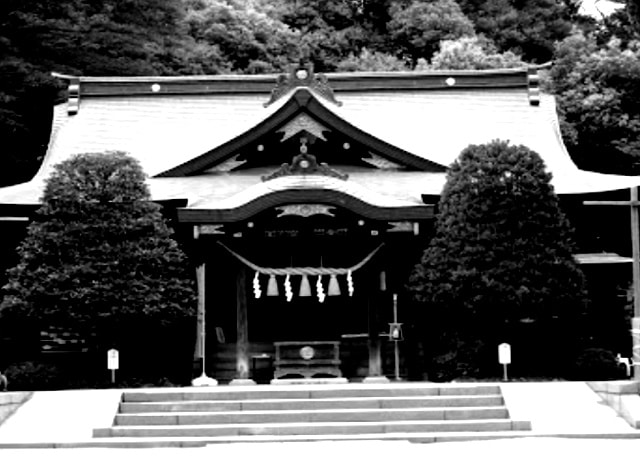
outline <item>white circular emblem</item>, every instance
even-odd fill
[[[305,346],[300,349],[299,353],[301,357],[305,360],[308,360],[313,358],[315,353],[314,349],[309,346]]]

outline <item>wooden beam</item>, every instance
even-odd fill
[[[246,221],[267,209],[289,204],[302,204],[306,203],[321,204],[347,209],[363,217],[374,220],[387,221],[416,221],[433,219],[435,215],[435,204],[398,207],[384,207],[376,206],[349,194],[326,189],[302,189],[270,192],[236,207],[223,209],[206,209],[184,208],[177,209],[179,223],[224,223]]]
[[[630,201],[584,201],[584,205],[597,206],[628,206],[635,207],[640,206],[640,201],[634,201],[633,199]],[[638,189],[636,188],[631,188],[633,193],[633,189]]]

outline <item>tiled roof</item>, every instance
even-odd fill
[[[40,171],[30,183],[0,189],[0,204],[36,204],[41,194],[43,183],[54,165],[73,154],[111,150],[124,151],[138,159],[148,176],[153,199],[188,199],[190,206],[223,206],[246,201],[272,188],[287,189],[300,180],[293,179],[271,183],[261,181],[260,177],[270,170],[239,170],[227,173],[210,173],[189,177],[159,178],[154,176],[193,159],[247,132],[274,113],[287,101],[285,97],[266,107],[269,80],[264,77],[255,78],[255,86],[246,88],[252,77],[226,80],[224,92],[214,86],[223,79],[190,77],[180,84],[176,78],[156,78],[167,91],[140,93],[126,90],[126,85],[138,86],[154,78],[82,78],[96,90],[81,96],[78,114],[68,115],[66,103],[56,107],[50,146]],[[530,104],[525,71],[498,72],[493,86],[491,72],[460,72],[458,77],[461,85],[438,86],[448,73],[380,73],[327,75],[338,83],[334,90],[340,106],[318,97],[326,109],[360,130],[416,156],[445,166],[450,164],[466,146],[500,139],[528,146],[542,156],[553,175],[554,187],[559,194],[606,191],[640,185],[640,178],[597,174],[578,170],[572,162],[560,137],[553,96],[541,95],[539,106]],[[445,174],[414,171],[368,169],[340,167],[351,176],[348,181],[329,180],[330,188],[352,195],[379,206],[416,205],[424,194],[439,194],[445,182]],[[232,93],[229,89],[237,82],[243,84],[245,92]],[[190,86],[181,93],[179,85]],[[125,91],[112,91],[116,85]]]

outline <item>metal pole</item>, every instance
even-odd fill
[[[395,374],[395,380],[398,381],[400,380],[400,366],[399,347],[399,343],[397,337],[394,341],[394,352]],[[397,295],[395,292],[393,295],[393,318],[394,324],[398,324],[397,305]]]
[[[199,312],[201,312],[201,339],[202,361],[202,377],[206,377],[206,317],[205,294],[205,262],[198,267],[197,275],[198,285],[201,295],[199,302]]]

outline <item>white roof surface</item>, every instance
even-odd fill
[[[137,159],[149,177],[149,184],[154,200],[188,199],[190,206],[228,206],[250,200],[274,187],[290,190],[293,180],[264,182],[259,177],[278,167],[207,174],[185,177],[163,178],[156,175],[189,161],[245,133],[275,113],[288,100],[286,96],[266,108],[268,93],[230,93],[123,95],[81,97],[78,114],[68,115],[68,103],[56,106],[50,145],[40,171],[31,182],[0,189],[0,204],[35,204],[39,202],[44,182],[55,165],[73,154],[106,151],[124,151]],[[497,87],[493,88],[366,90],[351,89],[335,93],[341,107],[318,96],[318,100],[331,112],[362,131],[414,155],[446,166],[452,163],[466,146],[500,139],[527,146],[540,154],[553,176],[552,182],[558,194],[601,192],[640,185],[640,178],[600,174],[578,170],[569,156],[560,136],[554,99],[548,95],[542,95],[538,106],[530,105],[527,87]],[[325,187],[358,196],[369,203],[382,206],[418,205],[423,194],[438,195],[445,184],[445,173],[339,167],[350,175],[347,182],[327,181],[331,186]],[[317,180],[302,178],[295,181],[295,189],[317,188]]]

